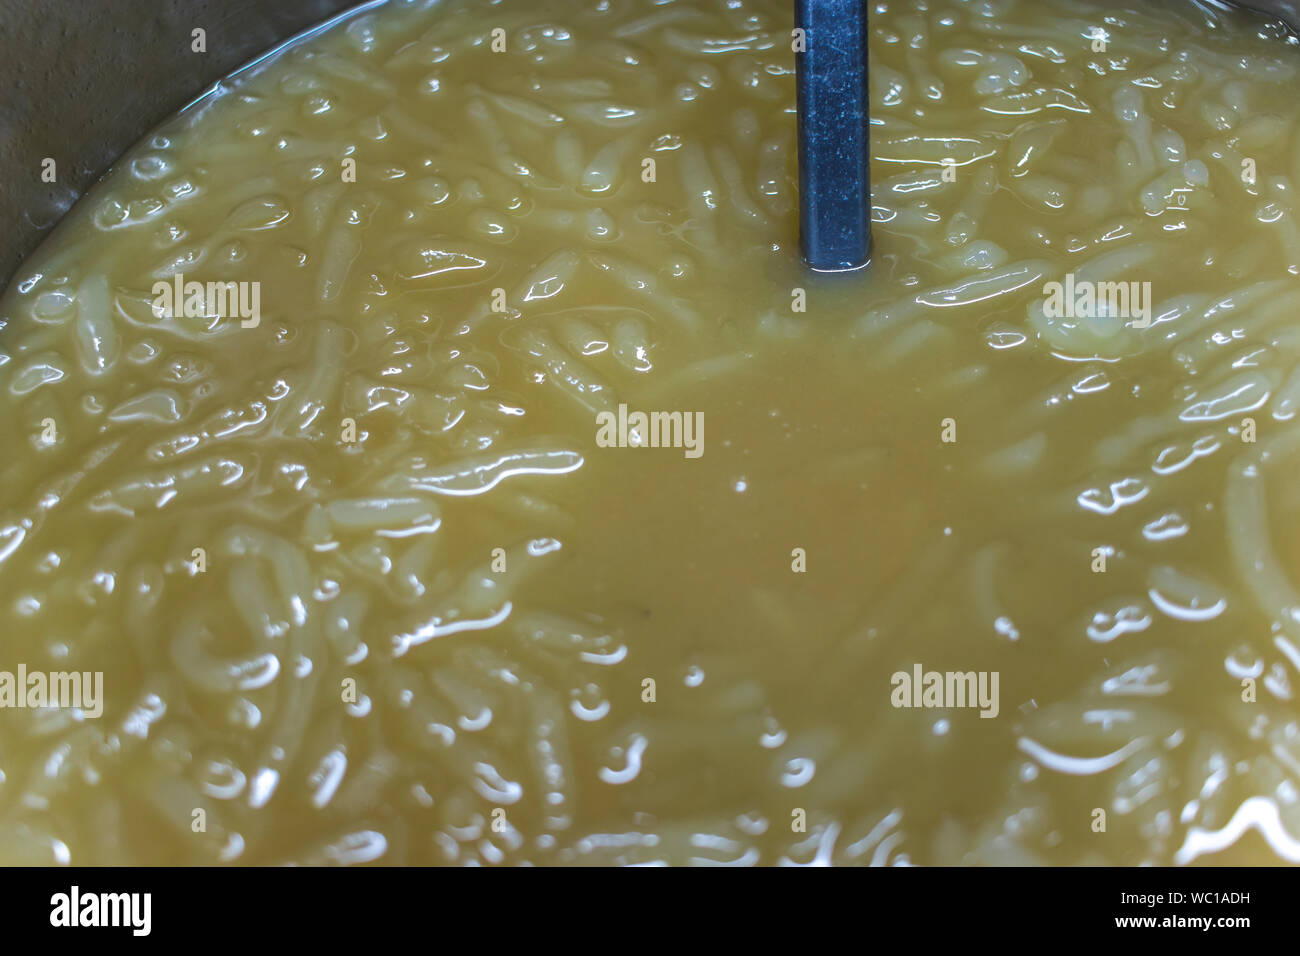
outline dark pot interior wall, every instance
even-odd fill
[[[260,53],[317,22],[358,3],[354,0],[0,0],[0,170],[0,224],[0,289],[7,283],[15,268],[84,191],[133,143],[216,81]],[[57,162],[57,182],[41,182],[42,160],[49,156]],[[192,30],[205,29],[207,53],[191,52]]]

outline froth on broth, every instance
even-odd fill
[[[870,10],[874,264],[853,277],[813,277],[797,260],[793,26],[788,2],[447,2],[396,2],[352,16],[235,76],[127,153],[13,277],[0,311],[0,672],[102,674],[102,715],[69,706],[0,706],[0,863],[1270,863],[1300,860],[1300,731],[1294,699],[1300,655],[1300,423],[1298,44],[1265,20],[1175,0],[1116,6],[1061,0],[881,0]]]

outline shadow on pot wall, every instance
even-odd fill
[[[102,176],[121,153],[220,79],[260,53],[320,21],[357,4],[356,0],[94,0],[0,0],[0,74],[6,94],[0,101],[0,221],[7,225],[0,237],[0,290],[7,284],[15,269],[90,185]],[[206,52],[192,52],[194,29],[205,30]],[[42,182],[44,159],[55,160],[56,182]]]

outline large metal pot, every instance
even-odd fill
[[[5,94],[0,101],[0,220],[0,290],[5,286],[21,261],[90,185],[100,178],[122,152],[216,81],[260,53],[348,7],[358,0],[5,0],[0,0],[0,70]],[[42,182],[42,163],[47,157],[55,160],[56,182]],[[206,53],[192,52],[193,30],[205,30]]]

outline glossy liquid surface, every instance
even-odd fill
[[[396,3],[352,18],[241,74],[133,150],[22,269],[0,307],[0,669],[103,671],[103,715],[0,708],[0,861],[96,863],[1108,863],[1300,861],[1300,731],[1293,694],[1300,655],[1300,500],[1294,491],[1300,388],[1297,47],[1262,21],[1169,1],[1130,11],[1067,1],[875,3],[871,15],[875,262],[867,274],[826,280],[797,263],[792,27],[787,3]],[[892,675],[922,670],[998,673],[998,710],[894,706]],[[1149,317],[1051,318],[1044,313],[1045,284],[1073,280],[1149,283]],[[154,283],[184,281],[257,283],[259,319],[154,313]],[[697,447],[605,447],[598,416],[620,408],[702,418]]]

